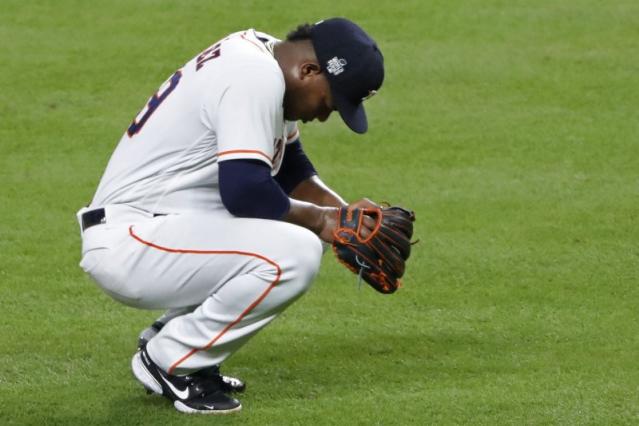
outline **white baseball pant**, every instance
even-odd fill
[[[192,311],[171,319],[147,345],[148,352],[155,363],[170,374],[183,374],[221,363],[258,331],[269,323],[290,304],[308,290],[320,266],[322,246],[318,237],[308,229],[280,221],[240,218],[215,213],[197,212],[158,216],[127,206],[105,206],[106,223],[88,228],[83,233],[82,259],[80,265],[104,291],[118,301],[137,308],[154,309],[179,309],[195,307]],[[80,209],[78,217],[87,210]]]

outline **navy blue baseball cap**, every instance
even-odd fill
[[[326,73],[329,82],[334,103],[343,120],[351,130],[357,133],[366,133],[368,126],[363,101],[376,94],[383,82],[384,74],[383,56],[374,40],[361,28],[351,21],[343,18],[333,18],[318,22],[311,28],[311,39],[322,71]]]

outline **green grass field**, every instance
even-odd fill
[[[639,4],[636,0],[330,1],[307,3],[288,1],[31,1],[3,0],[0,22],[0,424],[149,424],[345,425],[472,424],[639,424]],[[327,254],[314,288],[225,364],[225,369],[249,382],[242,413],[228,417],[181,416],[163,398],[147,396],[132,377],[128,366],[138,334],[158,313],[125,308],[104,295],[78,268],[80,242],[74,212],[90,200],[113,148],[132,118],[164,79],[203,48],[229,32],[254,27],[282,37],[298,23],[343,15],[355,20],[376,38],[386,58],[387,78],[382,91],[367,104],[372,130],[363,138],[349,132],[339,119],[303,126],[304,145],[325,181],[351,200],[363,196],[410,206],[417,211],[416,233],[422,242],[414,248],[403,290],[385,297],[366,287],[357,288],[356,279]]]

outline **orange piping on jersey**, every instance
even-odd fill
[[[287,136],[287,142],[291,142],[290,141],[298,138],[299,136],[299,129],[297,129],[291,133]]]
[[[223,151],[218,153],[218,157],[220,157],[224,155],[237,154],[255,154],[260,155],[267,159],[270,163],[272,160],[268,155],[261,151],[257,150],[229,150],[227,151]]]
[[[260,51],[264,52],[264,49],[259,45],[251,40],[250,41],[247,37],[246,39],[246,32],[245,32],[239,36],[242,38],[242,39],[251,43],[259,49],[260,49]]]
[[[276,277],[269,285],[265,291],[256,299],[234,320],[230,323],[202,348],[194,348],[185,355],[170,366],[168,373],[173,374],[174,370],[182,363],[198,351],[207,350],[211,347],[230,329],[238,323],[261,302],[280,281],[282,271],[280,266],[274,261],[259,254],[249,252],[226,250],[204,250],[178,249],[161,246],[143,239],[134,233],[133,226],[129,226],[129,232],[130,236],[142,244],[161,251],[180,254],[211,254],[248,256],[257,258],[273,266],[276,271]]]

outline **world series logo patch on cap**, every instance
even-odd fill
[[[327,65],[326,68],[329,73],[336,76],[344,72],[347,62],[345,59],[341,58],[333,57],[333,58],[327,61]]]

